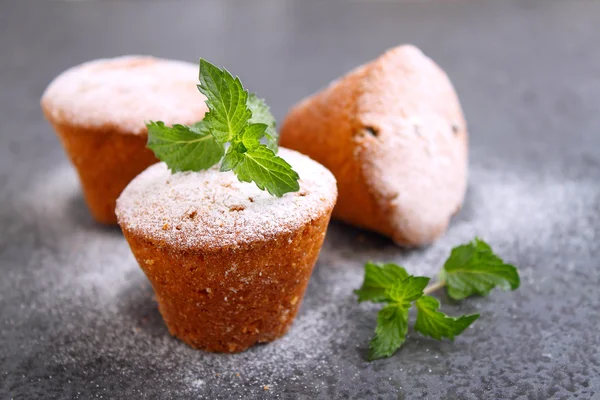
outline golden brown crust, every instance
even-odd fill
[[[401,46],[390,50],[374,61],[356,69],[292,108],[285,119],[281,129],[281,144],[308,155],[330,169],[338,181],[339,198],[333,214],[337,219],[390,236],[397,244],[416,246],[432,242],[446,230],[450,217],[460,209],[466,188],[467,150],[467,135],[466,126],[458,100],[450,82],[442,70],[413,46]]]
[[[307,221],[302,227],[290,232],[286,231],[269,240],[213,249],[194,248],[183,251],[169,242],[159,243],[148,240],[137,231],[128,230],[127,226],[122,226],[124,234],[138,262],[153,286],[161,313],[171,333],[192,347],[215,352],[240,352],[257,343],[272,341],[287,332],[299,308],[312,271],[324,239],[331,212],[331,206],[320,217]]]
[[[357,157],[355,150],[354,133],[363,131],[357,116],[357,105],[356,100],[361,94],[361,82],[366,72],[366,68],[358,68],[347,75],[341,80],[335,81],[326,89],[305,100],[290,110],[281,128],[280,142],[281,146],[294,149],[318,161],[332,172],[338,182],[338,201],[333,213],[333,217],[357,226],[370,229],[379,227],[382,234],[391,235],[391,229],[386,229],[387,225],[378,209],[375,194],[366,183],[363,174],[363,166],[355,161]],[[364,215],[368,216],[369,220],[365,221]]]
[[[149,166],[158,161],[150,150],[146,148],[147,135],[132,135],[122,133],[118,127],[108,125],[98,128],[85,128],[81,126],[72,126],[65,123],[57,123],[52,121],[44,108],[47,117],[53,126],[64,147],[67,154],[77,170],[86,202],[95,220],[104,224],[117,224],[115,213],[116,200],[122,191],[132,179]]]

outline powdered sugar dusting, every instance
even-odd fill
[[[523,354],[552,354],[554,362],[569,363],[569,353],[561,356],[556,338],[568,324],[549,326],[551,335],[532,350],[528,341],[517,340],[507,333],[530,334],[538,323],[529,302],[518,302],[523,291],[544,291],[545,271],[555,280],[553,270],[563,268],[573,254],[584,254],[587,245],[600,239],[600,214],[595,211],[600,190],[596,181],[521,171],[497,163],[489,167],[474,166],[467,205],[442,239],[426,249],[406,252],[385,239],[335,222],[331,225],[299,313],[287,335],[271,343],[256,346],[240,354],[213,354],[195,350],[170,336],[158,312],[150,286],[118,230],[107,230],[93,225],[82,202],[72,202],[79,189],[74,171],[65,165],[40,177],[26,194],[15,197],[13,207],[25,224],[37,226],[36,240],[40,242],[31,256],[25,275],[8,271],[0,282],[0,294],[23,278],[30,281],[32,292],[26,303],[7,303],[19,309],[21,320],[60,325],[50,338],[44,329],[19,330],[24,348],[4,351],[20,351],[24,358],[44,359],[46,374],[68,376],[76,388],[86,387],[104,397],[114,397],[115,385],[128,388],[130,397],[186,398],[291,398],[296,393],[313,393],[315,398],[342,397],[347,389],[380,388],[381,393],[394,393],[398,387],[386,381],[390,376],[408,390],[418,390],[414,379],[431,367],[442,381],[463,383],[473,378],[466,365],[482,365],[468,355],[471,345],[481,352],[496,325],[507,327],[511,313],[519,313],[520,322],[507,332],[506,346],[512,350],[494,371],[498,376]],[[485,319],[453,342],[435,343],[410,331],[405,348],[394,358],[371,364],[364,361],[369,341],[373,334],[378,305],[358,304],[352,291],[361,285],[364,261],[396,261],[414,274],[434,276],[454,245],[470,240],[478,234],[492,245],[507,261],[520,265],[523,289],[515,293],[494,292],[490,299],[475,299],[451,306],[448,312],[454,315],[479,311]],[[541,252],[555,251],[554,262],[537,265]],[[561,343],[579,347],[578,335],[561,335]],[[568,278],[579,280],[576,267]],[[29,364],[22,365],[17,373],[29,371]],[[568,309],[576,312],[576,303],[567,302]],[[10,320],[4,326],[10,333],[13,325]],[[146,385],[147,379],[155,380],[156,385]],[[458,353],[463,357],[450,357],[447,353]],[[22,380],[28,389],[32,382]],[[559,248],[548,248],[549,242]],[[373,369],[380,373],[364,373]]]
[[[282,148],[279,153],[300,175],[300,191],[287,194],[279,198],[259,189],[254,183],[240,182],[232,171],[221,173],[217,166],[205,171],[171,173],[165,163],[154,164],[133,180],[123,192],[117,202],[117,216],[121,225],[148,238],[173,244],[183,248],[200,246],[204,248],[228,246],[268,239],[286,231],[293,231],[310,220],[319,217],[334,205],[337,194],[335,178],[326,168],[300,153]]]
[[[371,127],[379,132],[376,138],[368,134],[363,140],[365,145],[363,162],[368,163],[364,170],[366,181],[380,197],[380,208],[389,209],[388,219],[392,228],[394,239],[416,244],[430,243],[442,233],[447,222],[463,202],[467,180],[467,136],[466,125],[458,98],[448,77],[434,62],[414,46],[404,45],[387,51],[370,65],[367,74],[361,84],[362,93],[358,100],[358,116],[361,126]]]
[[[192,124],[201,119],[208,110],[204,102],[206,98],[197,90],[198,76],[198,66],[190,63],[142,56],[126,56],[116,58],[91,61],[71,68],[61,74],[50,83],[42,98],[42,105],[51,119],[57,122],[89,127],[113,126],[125,133],[138,134],[146,132],[145,121],[150,120],[163,121],[168,124]]]

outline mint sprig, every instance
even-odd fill
[[[280,197],[287,193],[299,190],[299,176],[286,161],[276,155],[278,148],[278,137],[275,120],[265,102],[244,89],[239,77],[233,77],[227,70],[219,68],[200,58],[199,91],[205,95],[209,111],[202,120],[192,126],[176,125],[169,127],[160,121],[147,123],[148,131],[148,140],[147,147],[153,151],[158,159],[165,162],[171,171],[198,171],[210,168],[221,161],[220,171],[233,171],[239,180],[245,182],[253,182],[262,190],[266,190],[272,195]],[[265,137],[267,144],[260,143]]]
[[[501,258],[494,254],[490,246],[476,237],[472,242],[454,248],[440,273],[438,282],[427,286],[430,278],[410,275],[404,268],[392,263],[381,264],[369,263],[365,264],[365,274],[363,285],[355,291],[359,302],[366,301],[387,304],[378,314],[375,336],[370,343],[369,360],[392,356],[405,342],[408,326],[410,309],[415,305],[417,315],[414,329],[424,335],[440,340],[445,337],[452,340],[479,318],[479,313],[457,317],[448,316],[439,310],[440,304],[438,300],[428,295],[446,286],[449,297],[459,300],[472,295],[486,296],[495,286],[507,290],[516,290],[520,284],[519,274],[515,266],[504,263]]]

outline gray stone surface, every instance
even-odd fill
[[[600,84],[600,1],[455,1],[401,2],[389,0],[312,2],[308,1],[55,1],[1,0],[0,5],[0,399],[71,398],[318,398],[541,399],[600,398]],[[49,80],[67,67],[94,58],[132,53],[146,53],[195,61],[200,55],[239,73],[249,88],[266,97],[279,121],[294,102],[389,47],[406,42],[415,43],[442,66],[453,80],[465,109],[471,133],[471,176],[466,205],[443,240],[424,250],[403,251],[384,238],[333,222],[298,318],[287,337],[238,355],[216,355],[195,351],[169,336],[153,301],[151,290],[118,230],[94,225],[83,203],[74,174],[57,139],[39,111],[38,98]],[[405,347],[392,358],[370,363],[364,360],[375,321],[375,308],[357,304],[351,290],[361,284],[361,264],[368,259],[398,261],[416,273],[435,274],[451,247],[478,234],[489,241],[506,259],[522,267],[523,284],[517,293],[494,292],[489,298],[468,300],[459,305],[442,298],[447,313],[481,312],[481,320],[454,342],[428,340],[411,331]]]

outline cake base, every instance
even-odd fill
[[[117,223],[115,212],[116,200],[123,190],[131,180],[148,167],[158,161],[150,149],[146,148],[147,136],[123,133],[116,129],[109,126],[98,128],[89,128],[53,122],[48,116],[68,155],[76,169],[81,183],[85,200],[95,220],[100,223],[113,225]]]
[[[311,274],[324,239],[331,212],[331,208],[320,216],[309,221],[296,230],[279,233],[274,237],[259,241],[209,250],[197,249],[179,249],[166,242],[154,242],[124,227],[123,232],[140,266],[152,284],[158,303],[159,309],[171,333],[192,347],[214,352],[240,352],[257,343],[269,342],[283,335],[288,331],[299,308]]]

